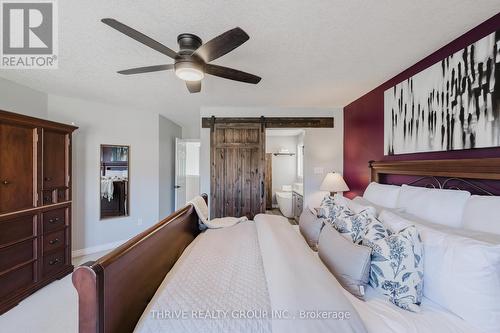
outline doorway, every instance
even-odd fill
[[[175,147],[175,208],[176,210],[186,205],[186,203],[199,194],[200,182],[200,174],[199,169],[200,163],[199,159],[200,153],[200,141],[192,139],[182,139],[176,138]]]
[[[265,160],[266,156],[266,129],[273,129],[334,128],[334,117],[243,117],[239,118],[229,117],[216,118],[216,116],[202,118],[202,128],[210,129],[210,218],[233,216],[247,216],[250,220],[257,214],[266,212],[266,199],[268,195],[265,188],[266,166]],[[298,206],[302,208],[303,197],[294,196],[292,200]],[[300,172],[304,168],[299,168]]]
[[[303,164],[304,142],[305,131],[301,129],[292,128],[294,129],[266,129],[266,181],[265,185],[266,193],[266,212],[270,214],[283,216],[289,219],[290,224],[297,224],[302,210],[299,203],[304,201],[303,194]]]

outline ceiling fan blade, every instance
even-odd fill
[[[260,83],[261,77],[231,68],[209,64],[205,64],[205,73],[213,75],[232,80],[239,81],[247,83],[255,84]]]
[[[197,93],[201,91],[201,81],[185,81],[186,83],[186,85],[190,93]]]
[[[222,34],[212,39],[198,48],[193,54],[198,56],[202,58],[205,62],[209,62],[218,58],[226,54],[241,45],[249,39],[248,34],[244,31],[241,28],[237,27]]]
[[[118,71],[119,74],[127,75],[144,73],[160,71],[169,70],[174,68],[174,64],[167,64],[165,65],[158,65],[143,67],[134,68],[125,70]]]
[[[155,40],[132,28],[114,19],[110,18],[105,18],[100,21],[130,37],[139,42],[157,51],[174,59],[177,56],[176,52]]]

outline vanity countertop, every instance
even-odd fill
[[[297,194],[301,196],[303,196],[303,183],[293,183],[292,186],[292,191]]]

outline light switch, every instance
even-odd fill
[[[321,175],[324,173],[324,168],[322,167],[314,167],[314,174]]]

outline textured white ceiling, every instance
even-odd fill
[[[0,76],[48,93],[112,103],[161,113],[189,129],[199,127],[199,111],[201,106],[336,107],[345,105],[500,11],[500,0],[309,0],[286,0],[282,1],[260,0],[247,1],[153,0],[142,1],[124,0],[60,0],[59,5],[59,70],[0,71]],[[184,85],[171,71],[131,76],[119,76],[115,71],[132,67],[168,63],[172,63],[170,59],[142,45],[101,23],[100,18],[114,17],[176,50],[176,35],[185,32],[195,33],[205,41],[235,26],[241,26],[250,36],[250,40],[214,63],[247,71],[263,77],[261,83],[255,86],[208,76],[203,82],[202,93],[189,95]]]

